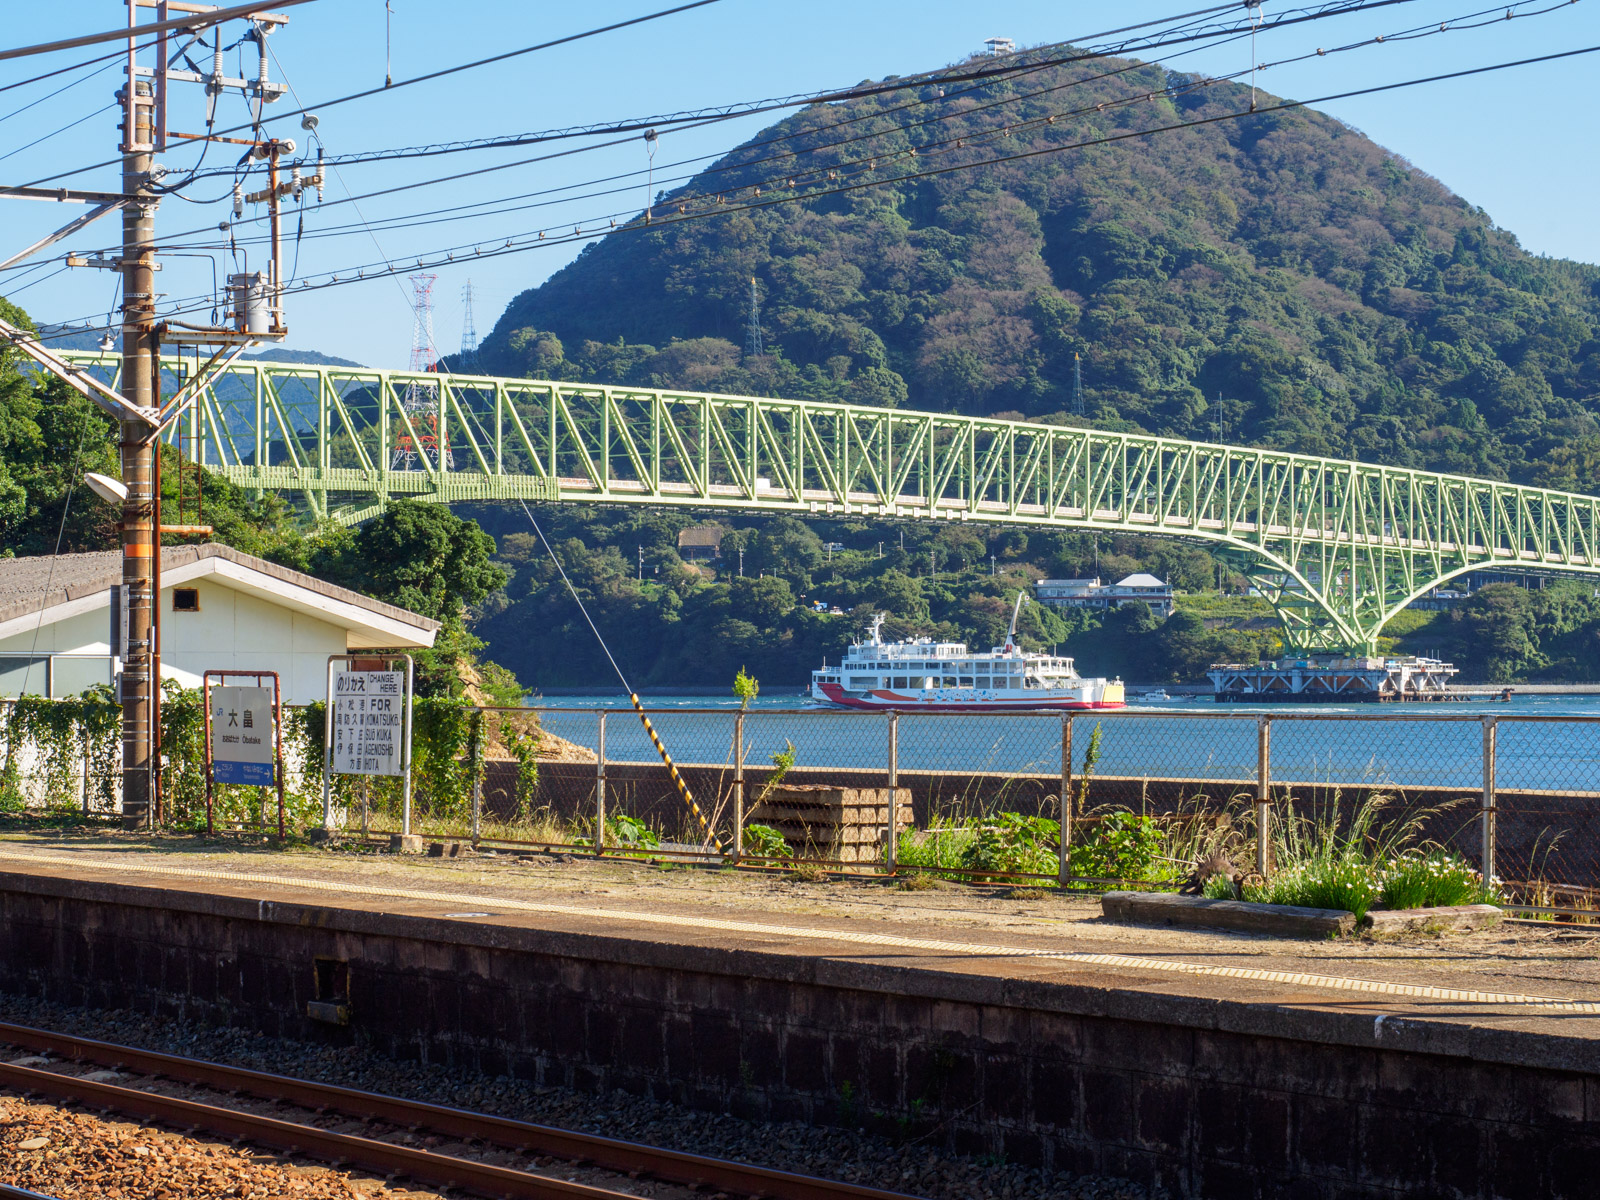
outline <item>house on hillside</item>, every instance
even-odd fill
[[[1148,573],[1134,573],[1110,585],[1102,585],[1099,578],[1084,579],[1040,580],[1035,585],[1035,597],[1039,603],[1056,607],[1106,609],[1137,601],[1145,602],[1156,615],[1165,618],[1175,610],[1174,592],[1169,584]]]
[[[712,561],[720,557],[720,548],[724,530],[719,525],[687,528],[679,532],[677,547],[679,556],[686,562],[703,561]]]
[[[285,702],[304,703],[325,698],[328,655],[370,650],[408,650],[431,646],[440,625],[437,621],[217,544],[162,548],[160,607],[162,678],[197,687],[205,670],[262,670],[278,672]],[[0,699],[27,693],[59,697],[73,695],[96,683],[115,683],[121,656],[121,552],[108,551],[0,560]]]

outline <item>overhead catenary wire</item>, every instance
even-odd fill
[[[721,854],[723,847],[649,719],[637,694],[630,684],[567,574],[560,560],[526,502],[518,501],[578,608],[627,693],[631,703],[654,747],[667,768],[678,794],[697,821],[708,842]],[[596,830],[596,846],[603,842],[604,830]]]

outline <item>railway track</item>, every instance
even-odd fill
[[[756,1200],[910,1200],[903,1194],[463,1110],[0,1022],[0,1043],[57,1060],[28,1065],[0,1061],[0,1087],[193,1133],[202,1132],[397,1179],[513,1200],[619,1200],[639,1194],[629,1187],[639,1181]],[[565,1174],[579,1168],[611,1173],[613,1186],[576,1182],[540,1172],[558,1164]],[[423,1134],[461,1144],[460,1154],[399,1143],[390,1138],[414,1141]],[[172,1096],[153,1089],[178,1084],[203,1092],[203,1098]],[[241,1099],[301,1110],[262,1114]],[[524,1167],[486,1161],[491,1157],[535,1159]],[[359,1122],[362,1132],[328,1127]],[[71,1070],[84,1067],[102,1068],[87,1077]],[[105,1079],[107,1071],[126,1072],[130,1078]]]

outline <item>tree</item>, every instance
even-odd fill
[[[495,541],[474,523],[460,519],[446,507],[401,499],[390,504],[381,515],[359,529],[346,554],[330,565],[333,572],[359,581],[357,586],[375,596],[437,620],[459,620],[464,606],[474,604],[506,584],[507,574],[490,561],[495,552]]]

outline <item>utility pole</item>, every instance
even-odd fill
[[[996,571],[995,570],[996,556],[992,554],[990,555],[991,563],[991,578],[995,575]]]
[[[209,126],[218,95],[235,87],[266,105],[287,90],[269,80],[265,35],[288,20],[259,5],[213,8],[170,0],[170,9],[184,15],[169,18],[169,0],[124,0],[128,10],[125,80],[115,99],[123,114],[118,147],[122,165],[122,191],[112,194],[56,188],[48,199],[97,206],[49,236],[0,263],[11,266],[117,209],[123,213],[123,244],[120,262],[68,260],[68,266],[112,266],[122,274],[120,393],[88,372],[68,364],[31,334],[0,318],[0,337],[105,411],[118,423],[122,481],[88,479],[95,493],[121,506],[122,592],[120,704],[121,708],[124,825],[134,828],[152,821],[152,800],[159,797],[160,649],[159,641],[160,533],[209,533],[209,526],[161,526],[159,432],[182,412],[203,386],[249,345],[283,338],[280,201],[314,185],[321,196],[322,171],[304,178],[297,162],[290,182],[277,181],[279,154],[294,152],[293,141],[262,138],[259,106],[250,158],[268,164],[268,190],[246,196],[235,187],[235,218],[246,203],[270,202],[272,258],[270,274],[234,275],[227,280],[234,326],[157,325],[156,317],[154,221],[159,194],[153,186],[154,156],[177,140],[240,142],[236,139],[170,132],[167,123],[168,85],[173,79],[206,84]],[[261,54],[257,80],[224,77],[222,51],[215,51],[211,74],[173,68],[168,35],[175,29],[211,29],[219,47],[225,20],[249,20]],[[186,380],[162,406],[159,354],[161,342],[183,345],[221,345],[208,365]],[[139,67],[136,39],[145,34],[137,19],[140,7],[157,10],[156,67]],[[317,118],[307,113],[301,127],[314,131]],[[6,194],[46,198],[13,188]],[[103,350],[115,345],[109,332]]]
[[[1082,393],[1081,374],[1081,355],[1075,351],[1072,399],[1072,414],[1077,417],[1083,417],[1085,413]]]
[[[127,489],[122,515],[122,600],[126,629],[121,680],[123,723],[123,823],[134,828],[149,824],[157,758],[155,708],[159,666],[158,623],[153,585],[159,541],[155,528],[157,431],[146,421],[123,419],[119,424],[122,480]],[[122,100],[123,194],[138,198],[123,208],[122,293],[122,394],[128,403],[146,412],[154,408],[159,345],[154,326],[154,216],[158,204],[150,188],[154,145],[152,84],[138,78],[131,35]],[[136,26],[137,7],[128,3],[129,30]]]
[[[642,583],[642,571],[644,558],[642,545],[637,546],[638,558],[638,580]]]

